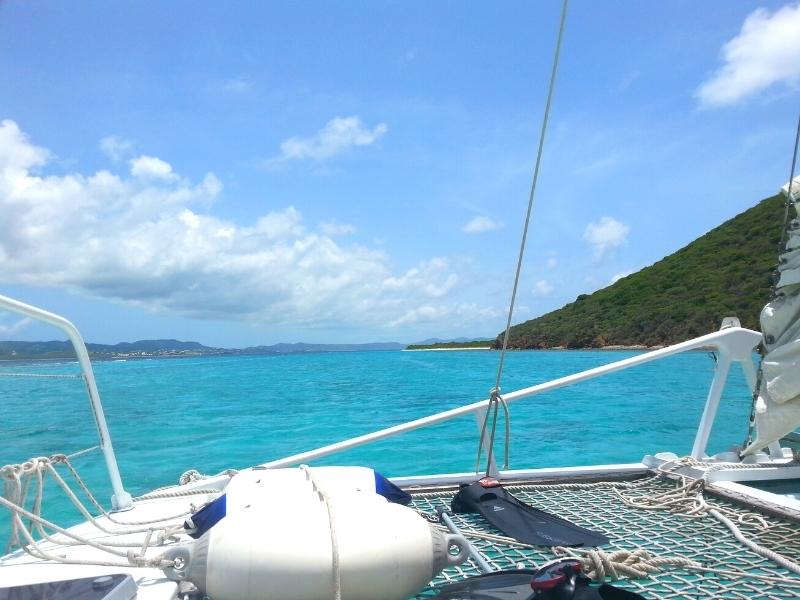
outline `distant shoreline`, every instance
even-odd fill
[[[246,356],[250,357],[257,356],[294,356],[306,354],[337,353],[372,352],[379,351],[425,352],[496,351],[492,346],[465,346],[463,347],[414,348],[403,348],[396,350],[311,350],[291,352],[231,352],[171,354],[131,355],[90,355],[91,362],[131,361],[136,362],[144,360],[162,359],[205,358]],[[610,345],[599,347],[571,348],[564,347],[534,348],[519,349],[510,347],[511,352],[540,352],[555,351],[560,352],[593,351],[613,352],[634,351],[648,352],[664,348],[664,346],[624,345]],[[0,358],[0,365],[28,363],[77,363],[77,357],[73,356],[54,356],[42,357],[26,356],[17,358],[7,357]],[[715,351],[713,347],[693,349],[692,352],[708,352]]]
[[[609,346],[593,347],[571,348],[563,346],[559,346],[543,348],[509,348],[509,351],[566,351],[564,352],[576,351],[651,351],[663,348],[665,346],[623,345],[607,345]],[[462,347],[415,348],[408,348],[401,350],[405,352],[430,351],[471,351],[478,350],[483,351],[498,350],[490,346],[480,347],[468,346]]]
[[[492,346],[480,347],[473,347],[458,347],[436,348],[406,348],[401,351],[406,352],[428,352],[435,351],[433,352],[450,351],[487,351],[492,350]]]

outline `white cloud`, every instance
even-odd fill
[[[393,321],[390,326],[395,327],[423,322],[432,322],[440,319],[445,316],[445,311],[437,307],[428,305],[424,305],[407,312],[401,317]]]
[[[546,261],[546,267],[548,270],[552,270],[556,268],[558,265],[558,259],[555,255],[555,253],[550,253]]]
[[[240,224],[202,212],[223,191],[220,181],[210,172],[197,184],[177,175],[165,160],[144,156],[132,162],[132,176],[124,177],[102,170],[93,174],[44,175],[36,173],[45,166],[49,152],[31,144],[13,121],[0,123],[0,261],[0,282],[45,287],[55,287],[100,298],[113,299],[149,310],[197,318],[208,318],[301,326],[401,326],[425,319],[430,307],[445,319],[447,327],[469,322],[473,327],[492,310],[460,304],[451,299],[461,278],[448,258],[432,258],[397,274],[390,269],[387,255],[357,244],[343,245],[323,233],[311,231],[296,208],[274,209],[250,223]]]
[[[333,157],[354,146],[367,146],[381,138],[388,130],[388,126],[384,123],[380,123],[371,130],[365,127],[358,116],[336,117],[332,119],[315,135],[307,138],[291,137],[281,143],[280,148],[280,155],[267,161],[267,166],[273,165],[292,160],[310,159],[316,161],[323,161]]]
[[[473,234],[496,230],[500,229],[502,227],[502,223],[493,220],[485,216],[476,216],[462,227],[462,231],[469,234]]]
[[[634,273],[634,270],[628,270],[615,274],[610,280],[608,285],[612,285],[621,279],[626,277]]]
[[[459,279],[457,275],[452,273],[448,274],[449,262],[446,258],[437,257],[423,262],[418,266],[408,270],[401,276],[388,277],[381,282],[385,289],[396,292],[416,293],[429,298],[440,298],[444,296],[457,285]]]
[[[0,336],[8,337],[15,335],[29,326],[33,321],[29,318],[23,318],[9,325],[5,325],[0,322]]]
[[[589,223],[586,227],[583,238],[592,247],[596,259],[601,259],[611,250],[620,246],[626,242],[630,228],[625,224],[609,216],[603,216],[597,223]]]
[[[410,310],[399,318],[389,323],[389,327],[396,328],[428,323],[445,323],[454,330],[479,323],[483,324],[500,316],[500,312],[494,309],[470,303],[464,303],[451,306],[434,305],[426,304]]]
[[[536,297],[545,297],[550,295],[554,291],[554,287],[549,281],[545,280],[539,280],[534,284],[533,291],[533,295]]]
[[[773,13],[762,7],[751,13],[745,20],[740,33],[724,45],[721,52],[725,64],[699,87],[695,94],[703,107],[714,107],[734,104],[747,97],[780,83],[796,86],[800,81],[800,4],[786,5]]]
[[[13,174],[24,172],[45,165],[51,154],[45,149],[34,146],[28,142],[28,138],[19,128],[15,122],[8,120],[3,120],[0,124],[0,170]]]
[[[113,135],[101,139],[98,146],[102,153],[111,159],[116,162],[120,161],[131,153],[133,149],[133,142]]]
[[[324,235],[332,237],[352,235],[357,231],[354,226],[347,224],[343,224],[332,221],[328,222],[324,222],[320,224],[320,230]]]
[[[176,180],[177,176],[173,171],[171,165],[165,161],[156,157],[142,155],[130,161],[130,167],[131,175],[138,178],[149,179]]]

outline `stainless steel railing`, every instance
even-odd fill
[[[104,457],[113,492],[111,500],[112,506],[115,510],[125,510],[132,507],[132,497],[124,488],[115,455],[102,404],[86,346],[77,328],[68,320],[58,315],[4,296],[0,294],[0,308],[23,315],[32,319],[52,325],[66,333],[76,353],[89,398],[91,408],[97,428],[100,441],[99,447]]]

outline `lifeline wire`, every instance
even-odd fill
[[[485,414],[482,427],[476,462],[476,471],[479,471],[480,459],[490,413],[492,414],[492,424],[487,453],[487,475],[492,462],[494,441],[497,421],[498,403],[503,405],[506,416],[505,468],[508,468],[508,449],[510,436],[508,410],[505,402],[500,395],[500,385],[515,302],[532,211],[543,151],[545,136],[549,119],[549,115],[554,92],[567,11],[569,0],[563,0],[559,29],[547,97],[541,128],[537,154],[529,196],[527,211],[516,269],[516,273],[509,308],[508,315],[496,378],[495,387],[491,390],[490,402]]]

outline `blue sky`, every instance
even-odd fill
[[[55,2],[13,0],[0,3],[0,292],[66,314],[95,342],[171,337],[230,347],[283,341],[346,342],[496,335],[502,328],[510,292],[560,9],[558,2],[508,2],[490,6],[457,2],[337,3]],[[787,180],[800,80],[800,9],[797,3],[729,1],[652,3],[572,1],[559,77],[514,322],[540,315],[654,262],[774,192]],[[0,316],[0,339],[41,339],[61,336],[10,315]]]

